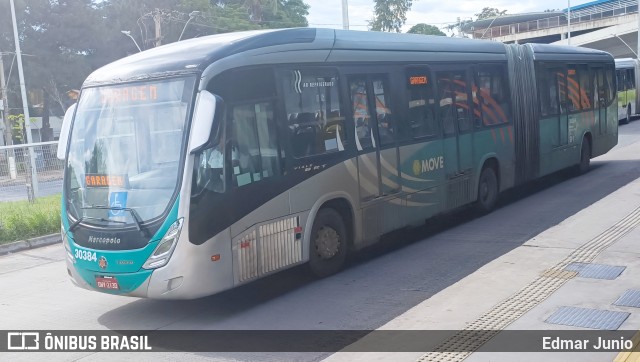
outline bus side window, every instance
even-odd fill
[[[390,87],[385,78],[377,77],[377,76],[373,78],[373,85],[377,122],[378,120],[378,131],[381,145],[386,145],[394,143],[395,125],[395,121],[392,114],[389,102],[390,98],[389,91]]]
[[[324,70],[293,70],[285,73],[282,80],[290,143],[292,151],[294,157],[298,158],[340,151],[344,150],[345,136],[344,122],[345,118],[341,113],[338,78],[335,72]]]
[[[232,119],[231,153],[232,157],[232,178],[236,186],[240,187],[267,178],[272,177],[277,174],[277,156],[276,129],[273,116],[273,106],[269,101],[234,106],[230,112]]]
[[[363,78],[361,79],[354,79],[349,82],[349,86],[352,109],[355,127],[356,145],[358,150],[373,148],[375,148],[375,144],[374,135],[371,122],[371,117],[369,112],[367,90],[366,80]]]
[[[485,126],[504,124],[509,123],[510,111],[510,103],[506,83],[506,79],[503,66],[479,64],[476,69],[477,90],[473,90],[473,94],[478,93],[477,98],[479,99],[474,99],[474,104],[479,103],[482,114],[482,121]]]
[[[580,86],[578,82],[577,66],[573,65],[568,67],[567,76],[566,88],[568,100],[567,105],[569,112],[577,111],[581,111],[580,98]]]
[[[628,90],[635,89],[635,81],[634,70],[632,69],[628,69],[626,72],[626,89]]]
[[[613,66],[610,66],[606,68],[605,73],[605,91],[606,103],[607,105],[614,100],[616,96],[614,88],[614,70]]]
[[[424,69],[410,69],[407,73],[407,78],[409,102],[408,124],[404,133],[412,138],[433,137],[438,134],[438,127],[435,112],[436,112],[435,97],[433,87],[428,70]]]
[[[619,92],[624,91],[625,84],[624,77],[625,79],[624,74],[625,74],[624,70],[616,70],[616,74],[617,90]]]
[[[591,89],[589,85],[589,68],[585,65],[579,65],[577,68],[578,72],[578,76],[580,85],[580,102],[582,110],[588,110],[592,108],[592,102]]]
[[[225,189],[224,180],[224,159],[222,145],[221,143],[202,151],[195,157],[192,191],[192,195],[197,195],[206,189],[218,193],[223,193]]]
[[[446,136],[455,134],[456,122],[462,132],[466,131],[471,129],[471,121],[469,117],[465,76],[462,70],[457,72],[441,72],[437,73],[437,81],[439,100],[440,117],[442,121],[442,125],[445,137]]]

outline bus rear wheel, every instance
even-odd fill
[[[584,137],[582,142],[580,162],[578,166],[578,173],[581,174],[587,173],[590,167],[591,149],[591,144],[588,138]]]
[[[312,273],[319,277],[325,277],[334,274],[340,270],[344,264],[347,254],[347,229],[341,215],[335,210],[331,208],[323,208],[318,211],[311,231],[309,253],[309,266]]]
[[[498,192],[498,182],[496,173],[493,167],[489,166],[485,166],[482,171],[479,179],[478,186],[477,209],[483,214],[491,212],[495,207],[497,200]]]
[[[631,120],[631,105],[628,105],[627,107],[627,111],[626,115],[625,124],[629,124]]]

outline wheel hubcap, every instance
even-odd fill
[[[338,233],[332,227],[324,226],[318,230],[317,237],[315,241],[315,245],[317,253],[324,259],[328,259],[333,257],[338,253],[340,245],[340,237]]]
[[[488,201],[489,197],[490,197],[489,182],[486,177],[482,180],[481,189],[481,200],[484,202]]]

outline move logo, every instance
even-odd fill
[[[428,172],[444,168],[444,156],[440,156],[422,160],[414,160],[412,169],[415,176]]]

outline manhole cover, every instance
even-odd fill
[[[625,270],[626,266],[615,266],[599,264],[584,263],[574,262],[565,267],[565,270],[577,272],[579,277],[587,278],[602,279],[612,280],[616,278]]]
[[[640,290],[627,290],[623,295],[618,298],[613,304],[619,306],[626,306],[631,307],[640,308]]]
[[[605,330],[617,330],[630,314],[626,312],[611,311],[607,310],[593,309],[563,306],[549,317],[546,321],[548,323],[587,328]]]

